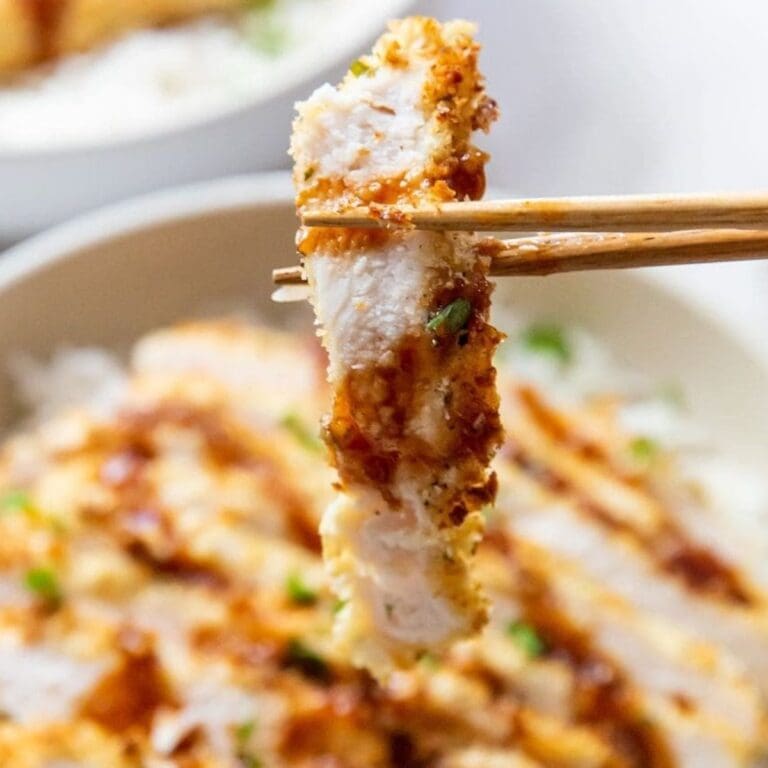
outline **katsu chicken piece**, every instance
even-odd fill
[[[122,0],[118,2],[111,0],[0,0],[0,76],[10,75],[44,61],[74,53],[86,51],[132,30],[178,22],[208,13],[235,11],[248,7],[246,0]]]
[[[471,560],[484,528],[480,508],[495,498],[495,477],[487,467],[502,438],[492,356],[501,336],[487,321],[490,303],[489,263],[472,235],[407,230],[316,230],[301,230],[299,243],[324,344],[329,354],[333,405],[323,432],[339,475],[339,496],[325,513],[321,528],[325,556],[336,591],[344,606],[336,618],[337,639],[356,663],[380,675],[411,662],[422,653],[478,631],[486,621],[486,602],[472,573]],[[319,205],[336,208],[382,203],[423,205],[482,196],[486,156],[470,143],[473,129],[486,129],[495,116],[495,104],[485,95],[470,24],[459,21],[441,24],[425,17],[394,22],[369,55],[355,62],[339,87],[323,86],[299,107],[292,142],[299,210]]]
[[[36,20],[27,10],[27,4],[18,0],[0,0],[0,76],[23,68],[33,63],[38,57],[38,45]]]

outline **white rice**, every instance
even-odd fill
[[[103,350],[91,348],[62,348],[56,352],[50,360],[44,363],[26,354],[18,354],[9,360],[9,371],[15,386],[16,398],[24,413],[30,415],[32,423],[42,423],[68,410],[84,408],[96,415],[109,415],[124,397],[127,385],[127,374],[117,357]]]
[[[0,88],[0,151],[54,148],[124,139],[171,127],[239,103],[265,89],[284,67],[290,67],[301,47],[314,40],[332,35],[340,14],[345,13],[354,0],[279,0],[268,10],[235,20],[207,18],[172,28],[138,31],[95,51],[66,58],[48,70],[33,73],[8,86]]]

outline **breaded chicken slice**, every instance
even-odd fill
[[[122,0],[118,2],[111,0],[69,0],[63,3],[56,29],[54,44],[54,54],[61,55],[86,50],[124,33],[137,29],[179,22],[209,13],[241,10],[248,7],[246,0]]]
[[[236,11],[248,8],[247,0],[119,0],[0,0],[0,77],[13,74],[47,60],[91,49],[133,30],[183,21],[208,13]]]
[[[395,230],[318,230],[303,230],[298,238],[323,341],[329,353],[333,406],[324,431],[340,479],[339,496],[326,512],[321,527],[326,561],[343,608],[337,617],[336,636],[355,663],[382,675],[456,639],[477,632],[486,620],[486,602],[471,571],[472,557],[483,530],[480,508],[494,499],[495,478],[487,467],[502,438],[492,356],[501,335],[487,322],[492,288],[487,278],[489,264],[471,235]],[[299,107],[292,142],[299,210],[316,205],[341,208],[366,204],[427,204],[482,195],[486,157],[471,144],[472,131],[490,125],[496,106],[485,94],[472,25],[459,21],[442,24],[428,18],[411,18],[392,23],[371,54],[355,62],[337,89],[325,84]]]
[[[37,36],[37,22],[33,15],[29,13],[25,3],[18,0],[0,0],[0,76],[29,66],[35,62],[39,54],[39,48]]]

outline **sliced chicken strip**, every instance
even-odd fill
[[[321,531],[335,590],[345,603],[336,623],[337,637],[355,662],[385,676],[391,668],[412,663],[424,649],[434,649],[477,631],[486,621],[486,602],[471,571],[471,557],[483,530],[479,508],[493,499],[496,483],[487,466],[501,438],[492,354],[501,336],[487,323],[491,289],[487,276],[489,264],[472,236],[407,231],[325,230],[301,231],[300,244],[323,340],[329,353],[333,406],[324,434],[340,476],[340,495],[324,516]],[[300,106],[292,141],[299,209],[318,204],[337,207],[380,202],[423,204],[480,195],[485,157],[470,144],[473,129],[487,126],[495,109],[484,93],[471,24],[415,18],[393,23],[372,54],[356,62],[339,87],[323,86]]]
[[[516,468],[507,466],[501,473],[504,498],[499,505],[509,513],[512,529],[516,535],[532,542],[556,555],[578,563],[586,574],[597,582],[609,585],[611,590],[640,610],[657,615],[674,623],[685,617],[685,627],[709,643],[723,646],[740,660],[763,692],[768,691],[768,659],[764,650],[768,641],[768,618],[761,609],[728,605],[692,592],[671,575],[659,569],[643,550],[626,534],[605,527],[589,516],[581,513],[575,505],[538,485]]]
[[[545,550],[517,540],[514,545],[514,557],[524,568],[546,583],[554,600],[576,628],[592,638],[594,643],[618,663],[631,679],[639,694],[646,701],[659,700],[682,710],[691,721],[700,721],[702,730],[721,734],[724,741],[756,749],[765,745],[766,723],[761,693],[747,676],[746,670],[722,648],[705,643],[684,632],[682,628],[634,609],[603,586],[586,578],[581,569],[548,554]]]

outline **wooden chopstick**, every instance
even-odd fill
[[[587,231],[596,232],[619,231],[664,231],[701,228],[742,227],[754,229],[768,228],[768,193],[730,195],[612,196],[531,199],[445,203],[438,206],[413,208],[399,206],[392,209],[379,205],[342,211],[324,210],[306,210],[301,218],[305,226],[338,227],[394,227],[406,225],[420,229],[486,231]]]
[[[500,276],[544,275],[563,272],[720,262],[768,258],[768,230],[708,229],[653,233],[555,233],[505,240],[487,239],[481,242],[491,257],[491,275]],[[273,283],[280,285],[294,285],[306,282],[301,266],[295,266],[273,270]]]

